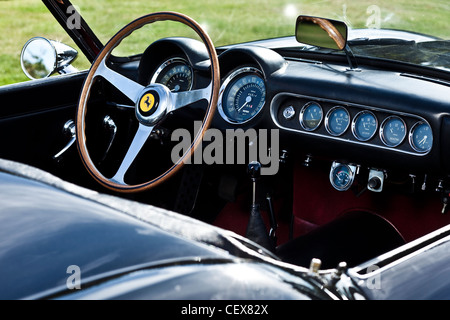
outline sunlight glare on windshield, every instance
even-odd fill
[[[142,15],[159,11],[174,11],[187,14],[206,28],[214,43],[218,46],[228,44],[284,36],[290,36],[294,34],[295,20],[298,15],[309,15],[344,21],[352,28],[391,29],[414,31],[448,39],[448,30],[447,23],[450,4],[447,0],[437,0],[425,2],[416,0],[363,0],[359,1],[337,0],[318,1],[314,0],[303,0],[299,1],[285,0],[270,1],[264,0],[254,0],[246,2],[235,0],[210,1],[204,0],[191,1],[185,0],[155,0],[150,2],[134,0],[125,2],[117,0],[100,1],[77,0],[72,2],[77,5],[85,18],[102,41],[105,42],[127,23]]]

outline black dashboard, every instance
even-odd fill
[[[217,110],[212,126],[220,130],[257,128],[280,129],[280,145],[283,150],[311,157],[327,158],[331,163],[349,165],[352,170],[356,167],[373,168],[379,172],[400,171],[410,175],[429,174],[445,180],[450,170],[450,140],[445,138],[450,135],[450,83],[399,70],[362,65],[356,70],[350,70],[346,62],[324,62],[280,54],[273,50],[258,45],[239,45],[229,48],[218,48],[222,82]],[[172,90],[188,90],[205,87],[209,84],[207,54],[195,40],[180,38],[167,38],[152,44],[141,58],[138,78],[141,83],[162,82]]]

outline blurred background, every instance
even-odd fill
[[[186,14],[198,22],[208,33],[216,46],[253,40],[294,35],[296,17],[300,14],[313,15],[345,21],[352,28],[388,28],[406,30],[433,35],[450,40],[448,22],[450,15],[450,1],[446,0],[425,1],[421,0],[367,0],[360,1],[338,0],[300,0],[296,1],[282,0],[153,0],[73,0],[72,2],[103,43],[107,42],[115,33],[128,23],[142,15],[159,11],[174,11]],[[40,0],[0,0],[0,86],[28,80],[21,70],[20,55],[23,45],[32,37],[41,36],[54,40],[58,40],[75,48],[81,53],[73,65],[80,70],[88,69],[90,64],[63,30]],[[139,53],[154,40],[167,36],[191,36],[190,30],[181,30],[179,24],[171,23],[157,23],[146,28],[126,41],[116,54],[125,55]]]

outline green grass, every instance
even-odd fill
[[[105,42],[127,23],[144,14],[159,11],[176,11],[189,15],[206,28],[215,45],[234,43],[260,38],[269,38],[281,35],[293,35],[296,15],[303,14],[322,16],[347,21],[353,28],[364,27],[374,13],[370,8],[379,9],[382,28],[404,29],[449,38],[448,18],[450,17],[450,2],[446,0],[425,1],[421,0],[363,0],[359,1],[341,0],[271,0],[213,0],[157,0],[145,1],[131,0],[127,1],[119,0],[73,0],[101,40]],[[0,85],[19,82],[27,80],[20,67],[20,51],[27,40],[35,36],[43,36],[54,40],[58,40],[75,47],[74,43],[57,23],[40,0],[0,0],[0,75]],[[188,35],[188,31],[176,29],[170,24],[157,23],[124,42],[119,54],[138,53],[152,41],[164,36],[175,35]],[[89,64],[80,51],[79,57],[73,65],[80,69],[88,68]]]

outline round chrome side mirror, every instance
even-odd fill
[[[65,73],[76,71],[77,70],[69,65],[77,56],[78,52],[69,46],[58,42],[41,37],[36,37],[29,40],[22,49],[21,58],[21,65],[24,72],[29,79],[42,79],[50,76],[56,72]]]

